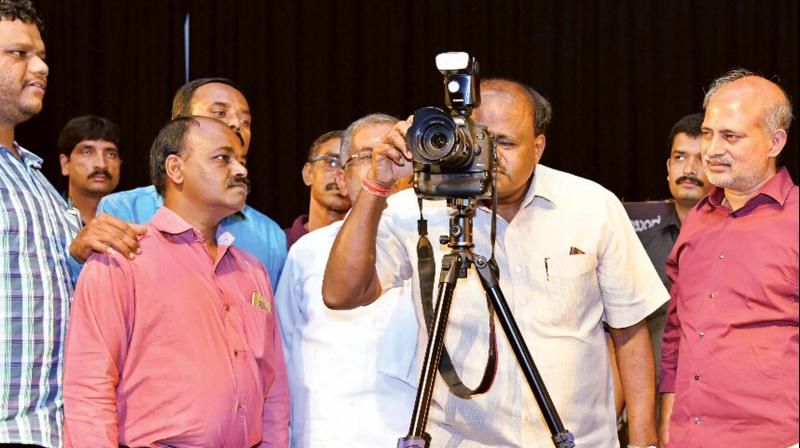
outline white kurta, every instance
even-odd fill
[[[398,438],[406,435],[415,398],[415,374],[412,370],[418,330],[409,288],[398,287],[386,292],[379,300],[368,306],[346,311],[331,310],[324,305],[321,293],[322,280],[332,244],[342,225],[340,221],[305,235],[292,246],[275,295],[276,308],[280,321],[290,388],[292,432],[291,446],[297,448],[395,446]]]

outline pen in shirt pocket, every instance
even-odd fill
[[[546,281],[550,282],[549,281],[549,265],[550,257],[544,257],[544,264],[546,276]]]

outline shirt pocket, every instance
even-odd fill
[[[274,317],[272,312],[260,308],[247,303],[240,303],[240,308],[243,314],[243,318],[246,323],[246,328],[245,332],[248,349],[252,351],[253,356],[260,362],[265,361],[268,363],[272,360],[274,349],[273,344],[275,340],[274,335]]]
[[[550,325],[573,326],[582,321],[586,301],[598,296],[597,275],[596,277],[597,260],[595,254],[577,254],[547,258],[545,265],[545,277],[542,283],[544,287],[544,296],[537,299],[538,306],[533,312],[538,316],[540,321]]]

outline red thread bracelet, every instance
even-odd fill
[[[381,188],[365,177],[362,182],[362,188],[369,193],[375,196],[380,197],[388,197],[392,191],[389,189]]]

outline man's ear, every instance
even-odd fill
[[[64,154],[60,154],[59,156],[59,160],[61,168],[61,172],[63,176],[69,176],[69,172],[68,168],[69,162],[69,157]]]
[[[534,144],[536,153],[536,159],[537,163],[541,158],[545,149],[546,145],[546,136],[543,134],[541,134],[537,136],[536,135]]]
[[[184,166],[183,161],[179,155],[175,154],[171,154],[167,156],[165,162],[165,166],[166,176],[177,186],[181,186],[184,181],[184,171],[183,173]]]
[[[769,157],[777,158],[782,151],[787,141],[787,131],[783,129],[779,129],[772,133],[770,140],[771,146],[769,152]]]
[[[306,162],[302,170],[302,175],[303,181],[306,186],[310,187],[312,183],[312,172],[313,168],[311,164],[312,163]]]

